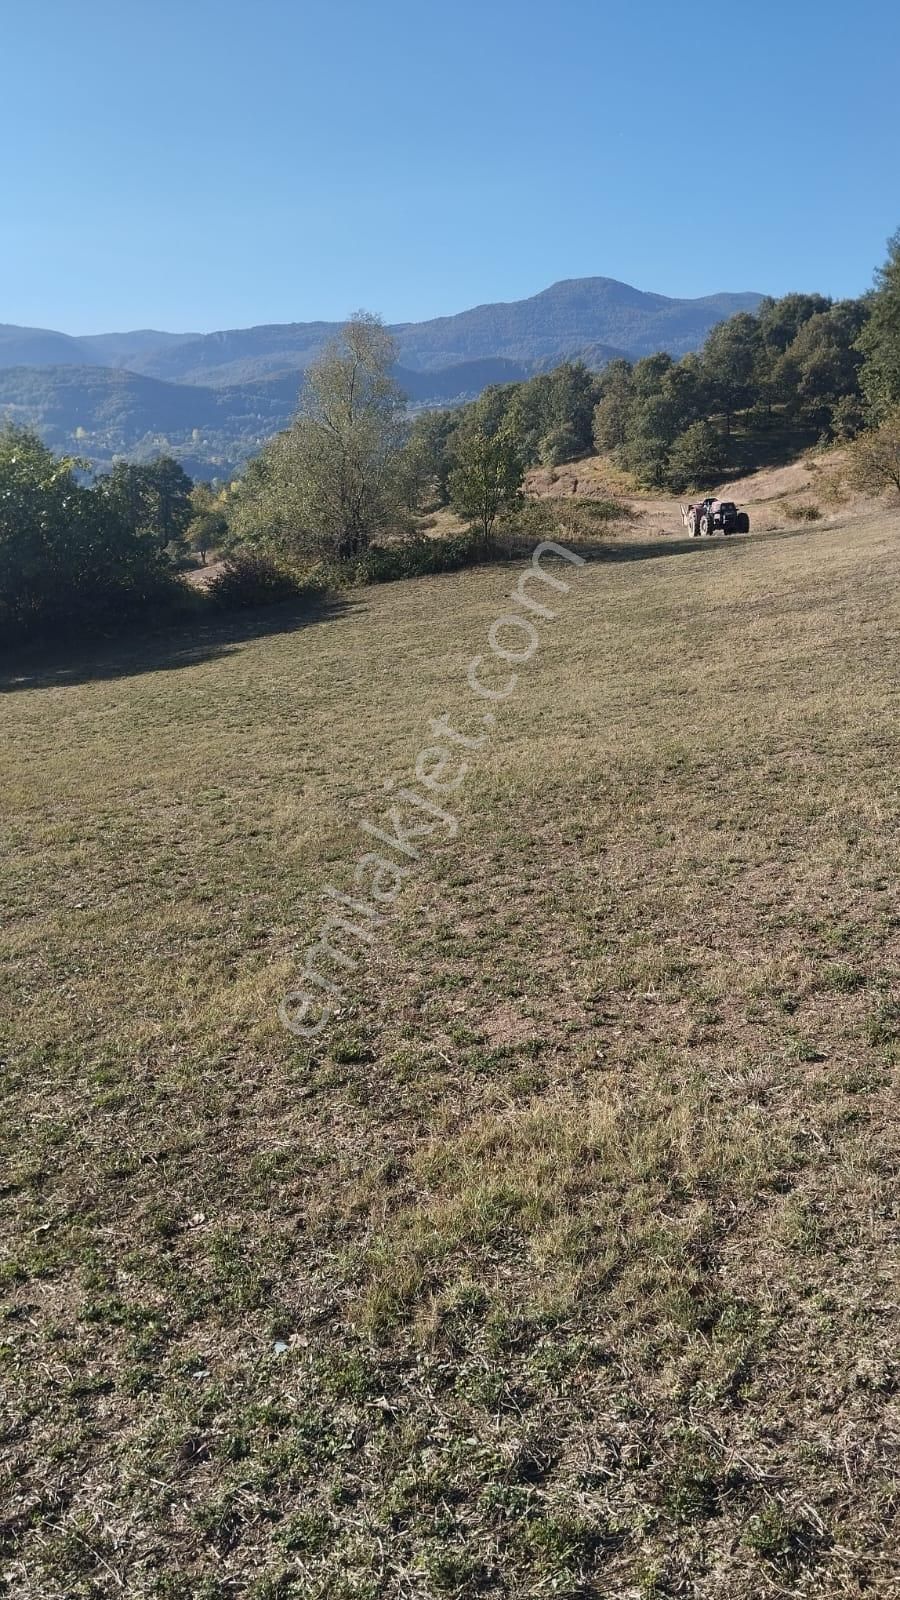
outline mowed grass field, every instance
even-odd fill
[[[568,579],[539,641],[450,807],[460,826],[436,825],[320,1039],[304,1043],[277,1020],[323,914],[324,887],[350,888],[366,819],[379,821],[441,714],[472,738],[487,731],[465,676],[518,575],[504,565],[366,590],[321,615],[258,614],[240,630],[128,643],[64,666],[9,668],[0,698],[3,1227],[2,1579],[14,1600],[126,1595],[174,1600],[369,1600],[375,1597],[886,1597],[898,1595],[898,1113],[900,907],[897,899],[900,516],[878,514],[800,533],[679,546],[617,543]]]

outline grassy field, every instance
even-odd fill
[[[440,1597],[885,1597],[898,1595],[897,1066],[900,1055],[897,690],[900,517],[877,515],[798,533],[690,545],[619,542],[570,578],[491,728],[465,677],[516,577],[504,566],[360,591],[326,615],[263,615],[237,631],[137,642],[73,664],[8,671],[1,696],[3,1179],[2,1579],[15,1600],[127,1595],[172,1600],[436,1600]],[[347,890],[365,840],[442,715],[482,744],[440,824],[345,984],[340,1013],[315,1042],[294,1037],[277,1017],[323,914],[324,887]]]

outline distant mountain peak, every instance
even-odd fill
[[[37,426],[50,443],[107,462],[114,454],[176,448],[192,469],[226,473],[286,421],[294,407],[303,372],[340,328],[336,322],[313,321],[217,331],[206,335],[165,333],[150,329],[75,337],[59,332],[0,323],[0,389],[0,414]],[[618,355],[638,358],[664,349],[677,357],[700,347],[713,324],[739,311],[754,310],[762,296],[747,292],[680,299],[640,290],[609,277],[563,278],[523,300],[483,304],[453,315],[395,325],[399,377],[410,399],[417,404],[448,404],[472,397],[490,383],[513,381],[576,358],[597,369]]]

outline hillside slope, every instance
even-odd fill
[[[507,304],[490,304],[429,321],[394,326],[402,366],[430,371],[465,361],[501,357],[537,370],[576,356],[599,366],[616,354],[637,356],[668,348],[675,356],[698,347],[713,324],[739,310],[755,308],[761,296],[754,294],[724,294],[697,300],[678,300],[640,291],[606,278],[563,281],[528,299]],[[321,322],[271,326],[215,333],[136,360],[137,370],[175,381],[218,383],[238,382],[295,367],[305,367],[336,332],[339,325]]]
[[[89,350],[84,349],[78,340],[65,334],[50,330],[22,327],[10,324],[0,324],[0,369],[29,366],[40,367],[67,363],[84,366],[100,359]]]
[[[508,304],[487,305],[453,316],[397,328],[402,359],[411,365],[429,368],[455,360],[491,353],[545,368],[567,358],[579,358],[599,367],[617,353],[635,358],[664,349],[677,356],[698,348],[713,325],[740,310],[754,310],[761,297],[756,294],[723,294],[698,300],[679,300],[644,292],[605,277],[561,281],[529,299]]]
[[[75,444],[96,466],[105,467],[116,454],[140,455],[172,448],[195,475],[220,476],[232,472],[290,417],[305,370],[339,329],[337,324],[323,321],[221,331],[203,336],[145,330],[73,338],[47,330],[0,325],[0,416],[38,428],[47,442],[66,450]],[[414,405],[450,404],[477,396],[488,384],[519,380],[571,357],[598,368],[619,354],[638,356],[666,348],[676,356],[699,347],[714,322],[759,303],[758,294],[724,294],[697,300],[678,300],[643,292],[604,277],[564,281],[522,302],[481,306],[454,316],[396,326],[399,383]]]
[[[618,353],[634,357],[666,349],[676,356],[698,347],[713,324],[741,310],[753,310],[760,300],[758,293],[721,294],[694,300],[675,299],[641,291],[605,277],[563,281],[523,301],[483,305],[452,316],[394,326],[401,366],[428,372],[464,362],[502,358],[534,371],[574,356],[598,366]],[[239,384],[305,368],[339,329],[338,323],[315,321],[220,331],[202,336],[144,332],[76,337],[40,330],[0,327],[0,366],[97,363],[119,366],[162,380],[221,386]]]
[[[287,425],[296,408],[304,373],[293,372],[240,385],[217,387],[167,382],[123,369],[100,366],[52,365],[0,369],[0,419],[36,428],[46,442],[59,451],[78,453],[102,469],[117,455],[156,454],[162,447],[176,452],[197,476],[215,476],[235,470],[273,434]],[[525,374],[522,368],[501,358],[459,364],[431,374],[397,367],[394,374],[400,388],[413,404],[449,404],[476,396],[489,383],[513,382]]]
[[[6,1419],[0,1454],[9,1500],[3,1562],[20,1600],[102,1594],[362,1596],[742,1600],[895,1600],[900,1584],[896,1538],[897,1065],[900,1054],[900,945],[894,872],[900,838],[896,695],[900,516],[881,511],[819,531],[686,546],[621,539],[553,594],[536,649],[490,724],[465,682],[471,659],[502,688],[486,639],[517,583],[508,566],[362,591],[330,612],[265,615],[42,666],[10,665],[0,702],[0,813],[9,820],[0,876]],[[312,1046],[283,1031],[276,1014],[326,913],[374,842],[360,824],[385,818],[444,714],[470,769],[416,847],[400,897],[359,947],[332,1030]]]

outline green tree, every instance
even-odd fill
[[[143,463],[117,462],[110,473],[99,480],[100,491],[132,533],[142,535],[154,541],[160,550],[178,554],[183,548],[186,530],[193,515],[192,481],[178,462],[170,456],[162,456],[154,461]]]
[[[529,380],[506,388],[503,392],[507,397],[505,410],[495,426],[508,425],[517,441],[520,453],[527,465],[546,458],[548,451],[545,441],[552,435],[556,439],[555,454],[558,461],[574,459],[590,450],[592,441],[592,416],[598,390],[596,379],[582,362],[564,362],[550,372],[539,374]]]
[[[173,549],[173,553],[183,547],[186,531],[193,514],[191,495],[193,487],[192,480],[180,464],[170,456],[163,456],[146,466],[152,498],[153,518],[150,529],[158,541],[161,550]]]
[[[465,423],[490,435],[496,434],[510,425],[511,431],[516,432],[509,416],[523,386],[516,384],[495,384],[487,387],[476,400],[467,407],[464,418]]]
[[[651,401],[635,408],[631,415],[626,443],[618,454],[622,465],[636,476],[639,482],[648,487],[661,487],[665,484],[671,440],[670,430],[660,431],[658,413],[660,408],[655,401]]]
[[[541,439],[539,449],[539,459],[543,465],[553,467],[573,460],[585,452],[583,443],[576,428],[572,423],[567,422],[554,427]]]
[[[861,301],[846,301],[837,303],[806,320],[779,363],[780,383],[790,410],[799,415],[804,422],[820,428],[829,436],[832,432],[832,421],[837,405],[842,399],[855,398],[861,394],[859,377],[862,360],[857,344],[866,316],[866,309]]]
[[[663,352],[639,360],[632,369],[630,382],[631,396],[625,420],[625,440],[616,453],[621,464],[648,486],[660,486],[664,483],[668,449],[675,431],[665,386],[675,363],[669,354]]]
[[[599,398],[593,411],[592,434],[595,447],[599,453],[619,451],[626,445],[634,396],[633,372],[632,364],[624,359],[616,359],[609,364],[600,375],[598,382]]]
[[[550,375],[542,372],[527,381],[517,384],[511,393],[504,419],[515,437],[523,461],[528,465],[533,465],[540,460],[541,440],[556,423],[552,406],[552,387]]]
[[[31,431],[9,427],[0,433],[0,637],[6,638],[36,631],[52,631],[87,622],[112,622],[139,612],[150,600],[165,593],[165,574],[153,545],[132,530],[103,493],[78,479],[84,464],[71,457],[58,458]]]
[[[439,505],[449,505],[449,476],[453,464],[452,441],[460,420],[459,413],[448,410],[424,412],[417,416],[411,425],[404,451],[403,469],[406,488],[406,504],[415,510],[429,493],[433,493]]]
[[[868,301],[869,317],[859,337],[859,347],[864,359],[859,379],[871,414],[876,421],[884,421],[900,403],[900,230],[888,241],[888,258],[876,274],[876,287]]]
[[[394,342],[377,316],[359,312],[307,372],[297,414],[289,428],[271,441],[247,472],[236,498],[231,527],[249,542],[269,542],[280,555],[294,562],[316,557],[348,562],[362,555],[377,532],[398,522],[403,496],[399,457],[406,437],[402,397],[391,375],[396,353]]]
[[[228,522],[225,494],[215,491],[208,483],[200,482],[194,485],[191,495],[192,517],[186,528],[185,537],[188,545],[199,557],[202,564],[206,565],[208,553],[227,542]]]
[[[470,426],[460,431],[456,445],[456,465],[450,476],[451,503],[461,517],[479,528],[484,540],[488,542],[498,514],[519,504],[524,473],[524,465],[511,430],[503,430],[491,435],[478,426]]]
[[[754,378],[757,371],[762,341],[760,326],[756,318],[748,313],[740,313],[712,328],[703,348],[702,365],[711,401],[725,414],[726,432],[730,435],[734,413],[752,403],[754,396]]]
[[[667,481],[669,453],[675,439],[700,417],[707,400],[707,389],[704,371],[695,356],[689,356],[676,363],[666,354],[643,359],[634,367],[632,396],[627,412],[624,442],[618,451],[618,458],[641,482],[649,486],[662,487]]]
[[[831,432],[834,439],[845,442],[854,439],[865,429],[867,419],[864,401],[862,395],[847,395],[841,397],[833,407],[831,419]]]
[[[818,294],[791,293],[780,298],[764,297],[757,309],[756,316],[763,345],[775,357],[782,355],[793,342],[804,323],[814,316],[829,311],[831,300]]]
[[[573,459],[591,449],[593,411],[596,398],[596,387],[594,379],[583,362],[564,362],[550,373],[549,409],[544,435],[568,429],[571,446],[570,452],[564,459]]]
[[[725,449],[720,435],[708,421],[702,420],[693,423],[672,442],[667,465],[667,483],[674,493],[679,493],[688,488],[705,488],[713,486],[720,478],[725,465]]]

